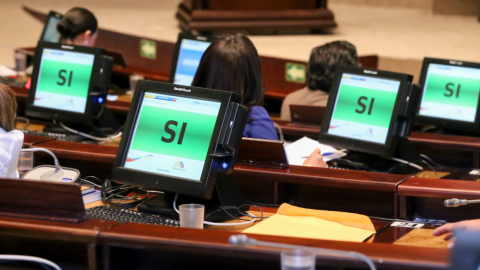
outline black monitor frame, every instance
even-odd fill
[[[415,122],[432,125],[442,128],[470,132],[480,132],[480,97],[478,102],[477,109],[474,122],[469,122],[457,120],[440,118],[433,117],[427,116],[423,116],[419,114],[421,103],[425,90],[425,83],[427,75],[429,64],[436,64],[452,66],[480,69],[480,63],[467,62],[454,60],[441,59],[431,58],[425,57],[423,63],[419,83],[422,87],[421,95],[416,112]]]
[[[231,102],[239,102],[239,98],[236,94],[229,92],[202,88],[177,85],[172,84],[141,80],[137,84],[125,125],[123,135],[117,153],[112,172],[112,181],[168,192],[173,192],[189,196],[200,198],[210,199],[214,189],[218,169],[221,165],[213,155],[216,154],[217,145],[222,144],[222,135],[221,133],[228,124],[227,108]],[[143,102],[143,98],[146,92],[211,101],[221,103],[216,122],[212,135],[200,182],[193,180],[172,176],[151,173],[123,167],[132,138],[135,124],[139,117],[139,112]]]
[[[62,14],[51,10],[48,15],[45,21],[45,24],[42,33],[40,37],[40,41],[44,41],[45,36],[48,26],[48,24],[51,18],[63,19],[63,15]],[[60,42],[60,38],[59,40],[56,42]],[[45,42],[47,42],[46,40]]]
[[[102,68],[104,49],[100,48],[79,46],[39,41],[36,48],[34,62],[34,67],[31,79],[31,85],[28,96],[26,106],[26,114],[29,116],[62,121],[66,121],[90,125],[93,124],[95,111],[96,97],[99,95],[95,88],[95,82],[98,82],[101,76],[100,71]],[[50,49],[91,54],[95,56],[89,86],[87,101],[84,113],[78,113],[64,110],[60,110],[42,107],[34,105],[34,102],[40,69],[41,60],[44,49]]]
[[[413,77],[410,75],[357,67],[345,66],[339,66],[336,70],[329,94],[329,98],[322,122],[321,130],[319,136],[319,142],[340,148],[344,148],[355,151],[377,155],[391,157],[394,155],[399,137],[409,136],[403,132],[410,133],[404,129],[401,122],[397,121],[399,115],[405,114],[406,108],[406,103],[404,102],[409,94],[409,88],[411,89]],[[362,76],[400,81],[400,83],[395,105],[393,110],[387,137],[385,144],[376,143],[337,136],[327,133],[329,128],[333,112],[339,89],[341,79],[344,73]]]
[[[178,36],[177,42],[176,42],[174,54],[172,60],[172,64],[170,72],[169,82],[174,83],[175,76],[178,62],[178,59],[182,42],[185,39],[190,40],[194,40],[213,43],[212,42],[215,40],[215,36],[211,36],[195,35],[185,32],[180,32]]]

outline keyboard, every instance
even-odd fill
[[[115,221],[122,223],[128,222],[148,224],[168,226],[178,227],[180,226],[179,221],[166,218],[156,215],[141,213],[136,211],[121,209],[114,209],[109,206],[103,205],[90,208],[86,210],[89,218],[95,219],[99,219]]]
[[[59,141],[77,142],[81,142],[85,139],[82,136],[71,134],[56,133],[39,131],[25,130],[20,130],[26,135],[44,136],[47,137],[54,137]]]

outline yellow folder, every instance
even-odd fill
[[[287,204],[282,204],[276,214],[261,222],[243,231],[244,233],[272,235],[294,237],[341,241],[362,242],[375,233],[374,227],[369,218],[363,215],[349,213],[330,211],[315,210],[297,207]]]

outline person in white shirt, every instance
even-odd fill
[[[14,92],[7,85],[0,84],[0,177],[18,178],[19,176],[17,169],[18,158],[23,144],[24,135],[21,131],[15,130],[15,120],[17,108],[17,104]]]

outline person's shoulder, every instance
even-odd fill
[[[252,106],[250,112],[250,117],[248,118],[255,118],[255,119],[268,117],[270,120],[270,118],[267,111],[266,110],[263,106]]]
[[[7,133],[4,129],[0,128],[0,138],[1,138],[5,140],[14,140],[12,141],[18,140],[22,142],[23,142],[24,138],[24,134],[21,131],[17,130],[12,130],[8,132]]]
[[[295,99],[299,97],[303,97],[304,96],[312,90],[307,89],[309,88],[308,87],[304,87],[304,88],[297,90],[287,95],[284,100],[288,100]]]

